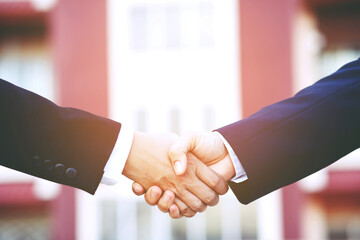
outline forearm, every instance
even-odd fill
[[[60,107],[48,100],[38,95],[4,81],[0,79],[0,131],[1,154],[0,159],[1,165],[39,177],[63,184],[79,188],[91,193],[94,193],[101,179],[104,167],[114,146],[121,125],[113,121],[76,109]]]
[[[247,118],[218,130],[230,143],[244,167],[249,179],[243,183],[230,185],[240,201],[246,203],[254,200],[272,191],[296,181],[332,163],[360,146],[360,129],[359,125],[360,119],[360,93],[360,65],[359,60],[349,64],[334,74],[303,90],[293,97],[267,107]]]

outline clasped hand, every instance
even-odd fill
[[[207,206],[213,206],[217,204],[219,200],[219,195],[223,195],[227,192],[228,188],[227,182],[235,175],[235,171],[226,148],[219,136],[215,133],[192,133],[184,135],[179,138],[174,134],[155,134],[135,133],[132,147],[124,169],[123,174],[134,181],[133,186],[134,194],[141,195],[145,194],[145,199],[149,205],[157,205],[160,210],[164,212],[168,212],[172,218],[179,218],[183,216],[190,217],[194,216],[197,212],[201,212],[205,210]]]

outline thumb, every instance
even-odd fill
[[[188,134],[182,136],[174,143],[170,149],[169,153],[169,157],[176,174],[181,175],[185,173],[187,168],[187,158],[186,154],[194,149],[196,145],[196,135],[194,134]]]

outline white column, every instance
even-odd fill
[[[117,214],[118,224],[117,228],[118,232],[117,231],[118,240],[136,240],[137,238],[137,211],[136,202],[132,200],[118,199],[117,208],[118,212]]]
[[[279,240],[283,239],[283,228],[282,209],[281,190],[278,190],[263,197],[257,200],[257,212],[258,240]]]
[[[161,239],[171,240],[171,218],[166,214],[165,214],[156,208],[158,207],[153,207],[151,213],[152,214],[151,219],[151,239],[156,240],[163,240]]]
[[[186,239],[189,240],[206,240],[206,221],[205,214],[199,213],[196,216],[192,218],[186,219]]]
[[[240,204],[235,197],[235,196],[227,194],[227,195],[222,198],[221,201],[221,230],[222,240],[241,240],[242,238],[241,223],[240,208]]]
[[[82,191],[76,190],[75,194],[76,202],[76,208],[75,206],[76,212],[76,239],[81,240],[95,240],[99,238],[100,223],[99,221],[98,210],[96,207],[97,198]]]
[[[327,227],[326,212],[325,212],[321,203],[311,199],[307,201],[306,202],[302,221],[303,223],[303,231],[304,239],[311,240],[323,240],[327,239]],[[313,230],[316,229],[316,231]]]

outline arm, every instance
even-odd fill
[[[354,150],[360,147],[360,59],[346,65],[333,74],[319,81],[313,85],[301,91],[293,97],[264,108],[250,117],[217,130],[225,137],[233,148],[241,162],[248,176],[248,180],[240,184],[230,183],[232,189],[241,203],[248,203],[270,192],[299,180],[327,166]]]
[[[102,177],[104,167],[111,153],[121,127],[119,123],[77,109],[60,107],[40,96],[24,89],[15,86],[0,79],[0,164],[7,167],[32,175],[55,182],[75,187],[94,194]]]
[[[335,73],[319,81],[313,85],[301,91],[293,97],[266,107],[246,119],[234,123],[217,130],[229,143],[243,166],[248,180],[238,183],[230,182],[229,184],[239,201],[246,204],[257,199],[270,192],[299,180],[325,167],[354,150],[360,147],[360,59],[346,65]],[[223,163],[227,159],[211,158],[215,154],[210,154],[209,149],[217,149],[218,155],[225,153],[224,148],[218,140],[208,141],[204,140],[209,133],[195,134],[190,137],[186,137],[183,143],[177,144],[172,148],[174,152],[171,156],[172,163],[181,162],[186,170],[186,159],[182,153],[191,151],[208,164],[213,164],[212,168],[223,176],[229,173],[235,174],[232,165]],[[141,193],[141,186],[137,186],[134,192]],[[213,167],[223,167],[218,170]]]

